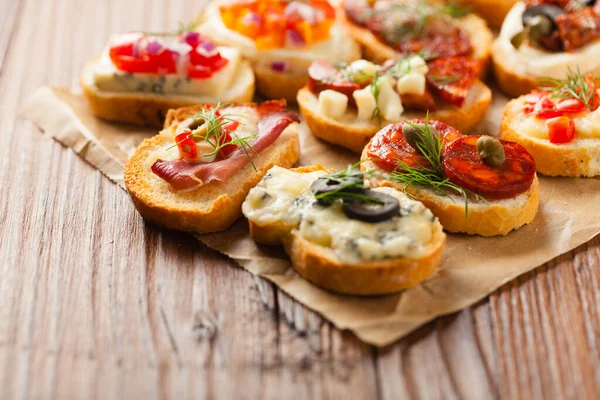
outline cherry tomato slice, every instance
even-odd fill
[[[367,148],[367,155],[377,166],[387,172],[391,172],[397,169],[400,161],[411,167],[418,167],[420,166],[430,168],[431,166],[425,157],[407,143],[402,132],[403,121],[386,127],[377,133]],[[440,134],[441,138],[444,143],[449,143],[463,136],[458,130],[442,122],[429,120],[429,124],[435,127]],[[409,122],[417,124],[425,122],[421,120],[410,120]]]
[[[480,136],[464,136],[444,146],[442,150],[442,161],[445,175],[450,181],[463,188],[490,199],[498,199],[511,198],[528,190],[534,179],[536,168],[534,159],[524,147],[516,143],[500,139],[505,151],[506,160],[500,167],[489,166],[480,156],[477,150],[476,143]]]
[[[178,135],[176,135],[175,140],[179,151],[182,158],[186,161],[192,163],[198,163],[198,152],[196,144],[194,140],[191,136],[191,132],[189,130]]]
[[[546,125],[548,130],[548,137],[550,142],[556,144],[567,143],[571,142],[574,138],[575,134],[575,125],[573,119],[569,117],[563,116],[553,118],[546,121]]]

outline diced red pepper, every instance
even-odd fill
[[[556,109],[564,114],[577,114],[582,112],[588,109],[586,105],[575,99],[566,99],[561,101],[556,105]]]
[[[548,137],[551,143],[558,144],[571,142],[574,138],[575,134],[575,125],[573,119],[565,116],[559,116],[561,117],[552,118],[547,120],[546,124],[548,131]]]
[[[191,132],[189,130],[178,135],[176,135],[175,140],[179,151],[182,158],[186,161],[191,163],[195,163],[199,162],[198,152],[195,140],[191,136]]]

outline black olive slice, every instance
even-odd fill
[[[395,198],[389,195],[380,192],[369,190],[365,190],[364,195],[369,197],[376,198],[384,203],[367,202],[363,200],[355,199],[344,202],[343,207],[343,211],[349,218],[372,223],[385,221],[399,214],[400,208],[399,201]]]
[[[548,18],[552,24],[554,30],[556,27],[555,18],[565,12],[560,8],[558,6],[546,4],[541,4],[526,9],[522,16],[522,22],[525,27],[529,25],[530,21],[537,16],[543,16]]]

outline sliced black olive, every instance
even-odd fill
[[[380,192],[369,190],[365,190],[364,195],[381,201],[382,203],[371,202],[355,199],[343,203],[343,211],[349,218],[372,223],[384,221],[389,219],[399,214],[400,206],[397,199],[389,195]]]
[[[541,4],[526,9],[522,16],[522,22],[525,27],[530,26],[533,18],[539,16],[546,17],[552,24],[552,30],[556,29],[555,18],[565,12],[560,8],[558,6],[546,4]]]

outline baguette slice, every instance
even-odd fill
[[[254,95],[254,88],[255,84],[253,71],[247,61],[241,61],[237,73],[233,80],[234,84],[217,98],[210,96],[167,95],[147,93],[107,92],[99,90],[95,85],[93,74],[95,65],[100,57],[96,57],[85,66],[80,81],[81,86],[95,115],[105,120],[161,128],[168,110],[197,104],[236,103],[246,103],[251,102]]]
[[[519,143],[529,151],[535,159],[537,171],[547,176],[586,177],[600,176],[600,140],[591,138],[576,139],[569,143],[559,144],[553,144],[549,140],[527,135],[519,131],[519,125],[526,117],[523,111],[525,99],[521,97],[510,101],[506,106],[503,113],[500,134],[503,139],[509,140]]]
[[[486,23],[482,18],[474,14],[470,14],[457,20],[457,25],[466,32],[471,40],[473,48],[473,58],[479,60],[481,67],[480,78],[485,78],[488,72],[490,55],[493,39],[493,35]],[[399,54],[396,50],[382,41],[368,29],[354,23],[346,18],[349,29],[354,39],[361,45],[363,52],[363,56],[367,59],[378,64],[383,64],[386,60],[397,58]]]
[[[465,217],[465,208],[464,199],[459,196],[440,196],[427,187],[407,187],[406,191],[424,204],[440,221],[446,231],[450,232],[486,236],[507,235],[509,232],[533,221],[538,210],[539,202],[539,183],[536,175],[530,188],[525,192],[511,199],[481,201],[469,200],[468,213]],[[372,186],[392,187],[403,191],[403,185],[388,179],[384,176],[372,178]],[[361,170],[374,170],[378,167],[368,158],[365,151],[362,157]]]
[[[382,127],[391,123],[383,120],[381,126],[375,121],[364,121],[358,120],[356,110],[349,107],[344,116],[338,120],[324,115],[320,113],[318,98],[307,88],[303,88],[298,94],[298,104],[303,116],[314,135],[321,139],[341,146],[357,153],[361,153],[368,142]],[[430,113],[430,119],[444,122],[463,132],[471,132],[483,118],[489,107],[492,97],[491,90],[480,81],[476,81],[469,93],[463,107],[459,107],[445,103],[436,111]],[[405,119],[424,118],[426,113],[407,112],[401,116]]]
[[[432,224],[432,235],[430,240],[426,245],[423,254],[418,258],[409,258],[405,257],[352,263],[342,261],[331,248],[316,243],[301,235],[296,226],[278,220],[260,224],[249,217],[250,232],[253,239],[260,244],[273,245],[283,245],[295,270],[306,279],[318,286],[337,293],[353,295],[377,295],[393,293],[417,285],[428,277],[434,272],[441,261],[446,238],[440,223],[436,219]],[[306,173],[325,170],[324,166],[316,165],[291,170],[300,173]]]
[[[144,218],[166,228],[183,231],[193,231],[199,233],[206,233],[224,230],[241,216],[241,206],[250,189],[258,183],[269,169],[275,165],[290,167],[299,159],[300,153],[297,124],[289,125],[274,143],[253,158],[256,170],[249,163],[225,183],[214,181],[188,192],[177,192],[166,182],[151,171],[151,167],[157,156],[157,152],[162,152],[165,148],[174,143],[174,134],[177,124],[200,111],[200,106],[193,106],[169,111],[164,128],[158,135],[147,139],[139,146],[125,166],[125,183],[135,206]]]

